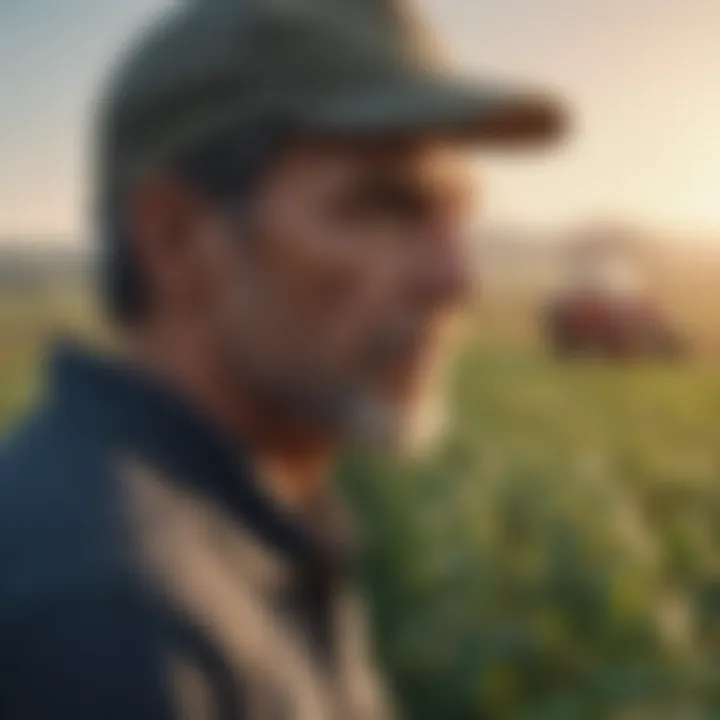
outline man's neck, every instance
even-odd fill
[[[257,470],[258,479],[269,493],[281,503],[297,509],[312,503],[322,491],[334,454],[331,443],[293,427],[264,403],[254,398],[252,392],[242,389],[236,378],[230,378],[217,366],[206,359],[195,343],[160,343],[141,339],[129,345],[129,357],[188,400],[220,429],[249,452]]]

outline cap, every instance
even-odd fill
[[[112,75],[102,106],[100,125],[100,179],[104,186],[117,188],[142,171],[221,137],[244,137],[266,126],[285,128],[297,134],[322,137],[334,136],[430,134],[472,143],[527,144],[551,140],[563,129],[566,120],[561,105],[547,94],[474,81],[458,75],[433,42],[433,38],[416,13],[397,0],[188,0],[151,28],[129,51]]]

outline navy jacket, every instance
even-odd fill
[[[386,717],[386,704],[367,652],[361,611],[345,577],[346,554],[343,542],[329,542],[302,522],[282,511],[261,491],[242,452],[182,399],[134,367],[67,348],[53,359],[47,396],[26,425],[7,440],[0,457],[0,716],[5,720],[30,720],[228,718],[280,720],[367,719]]]

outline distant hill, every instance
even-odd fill
[[[521,224],[490,227],[479,233],[474,250],[474,261],[484,286],[510,289],[531,285],[547,286],[561,272],[568,246],[582,237],[603,235],[627,241],[641,249],[642,263],[649,269],[659,268],[663,275],[698,276],[711,276],[714,285],[720,277],[720,242],[703,242],[639,230],[618,222],[594,221],[556,232],[540,231]],[[0,290],[31,290],[86,281],[93,267],[91,244],[71,238],[44,236],[0,236]]]
[[[92,263],[92,257],[85,246],[76,242],[67,242],[50,238],[22,237],[0,237],[0,291],[16,290],[21,291],[44,290],[62,285],[82,283],[87,280]]]

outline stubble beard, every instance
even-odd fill
[[[368,395],[357,394],[346,403],[343,424],[343,435],[347,445],[360,451],[387,456],[406,458],[424,454],[430,451],[442,438],[447,425],[447,409],[444,393],[437,383],[419,391],[411,400],[394,402]]]

